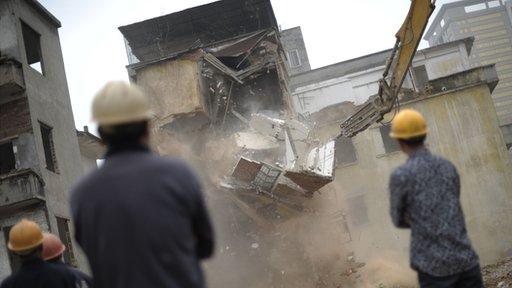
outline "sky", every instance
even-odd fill
[[[125,67],[128,63],[123,38],[117,27],[182,10],[215,1],[209,0],[80,0],[38,0],[63,23],[59,30],[61,44],[76,126],[82,131],[84,125],[90,125],[90,106],[95,93],[107,82],[113,80],[128,80]],[[301,26],[312,69],[391,48],[395,40],[394,35],[400,27],[409,9],[410,0],[271,0],[278,23],[284,29]],[[437,11],[442,4],[458,0],[437,0]],[[429,47],[427,43],[423,41],[419,48]]]

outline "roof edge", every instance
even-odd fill
[[[26,0],[26,1],[30,6],[36,10],[47,20],[57,28],[61,28],[62,26],[61,22],[50,12],[40,3],[36,0]]]

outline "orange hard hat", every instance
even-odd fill
[[[8,249],[19,254],[22,254],[30,251],[42,244],[43,240],[43,235],[39,225],[32,221],[27,220],[23,219],[12,227],[9,233],[9,240],[8,245]]]
[[[66,248],[65,246],[60,239],[60,238],[53,234],[49,233],[43,233],[43,246],[42,257],[44,260],[48,260],[53,259],[62,255]]]

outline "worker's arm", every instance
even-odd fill
[[[204,197],[200,184],[193,172],[191,172],[191,183],[194,195],[196,196],[194,200],[195,207],[192,221],[193,229],[196,239],[196,251],[198,259],[202,259],[209,258],[213,254],[214,248],[214,234],[212,225],[210,219],[210,217],[205,204]]]
[[[410,228],[410,220],[409,216],[407,212],[407,178],[404,172],[398,169],[391,176],[389,185],[390,197],[390,214],[393,222],[396,227],[401,228]]]

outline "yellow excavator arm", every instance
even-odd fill
[[[397,102],[399,93],[424,32],[430,17],[435,8],[435,0],[412,0],[409,12],[399,31],[397,32],[395,45],[390,56],[387,61],[385,70],[382,77],[379,81],[379,90],[378,94],[372,97],[352,115],[345,120],[341,125],[342,136],[351,137],[364,130],[372,124],[381,121],[386,113],[391,111]]]

